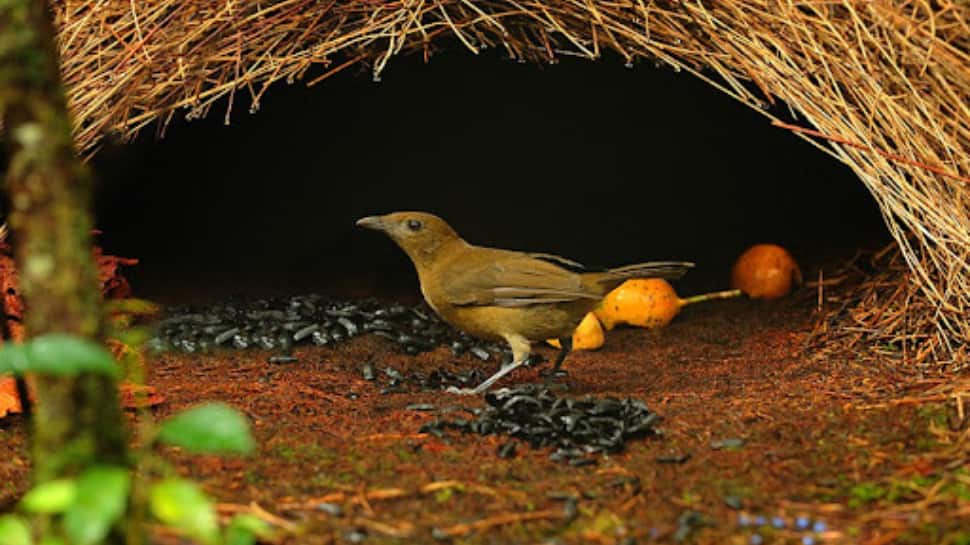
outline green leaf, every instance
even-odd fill
[[[108,534],[112,526],[124,513],[127,505],[130,477],[126,468],[103,466],[92,468],[82,473],[77,482],[77,489],[75,501],[65,513],[63,521],[65,533],[73,545],[91,545],[101,542]]]
[[[32,540],[29,527],[23,519],[14,515],[2,515],[0,518],[0,545],[32,545]]]
[[[90,340],[71,335],[54,333],[40,336],[23,345],[26,352],[26,366],[20,370],[52,375],[75,375],[81,372],[106,374],[115,377],[119,376],[120,370],[109,352],[102,346]]]
[[[195,483],[181,479],[173,478],[160,481],[151,488],[149,501],[152,513],[160,522],[185,532],[188,536],[207,544],[218,542],[219,532],[215,508],[211,501]]]
[[[224,545],[253,545],[256,541],[258,537],[267,535],[270,531],[270,526],[264,521],[252,515],[246,514],[241,514],[236,516],[232,519],[225,532]]]
[[[236,410],[223,403],[208,403],[185,411],[172,417],[161,426],[158,437],[162,441],[196,453],[250,453],[255,447],[246,418]]]
[[[29,363],[27,350],[23,344],[5,343],[0,348],[0,374],[17,375],[21,375],[28,370]]]
[[[75,499],[77,487],[74,479],[59,479],[40,484],[28,492],[21,501],[21,506],[26,512],[49,514],[64,512]]]

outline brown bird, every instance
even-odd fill
[[[649,262],[595,272],[587,271],[577,262],[550,254],[521,252],[476,246],[465,241],[441,218],[424,212],[398,212],[381,216],[364,217],[356,225],[384,232],[406,252],[416,268],[424,298],[443,320],[473,336],[489,340],[505,340],[512,350],[514,360],[474,389],[450,390],[459,393],[477,394],[485,391],[498,380],[524,363],[530,355],[531,342],[554,338],[559,339],[562,347],[552,370],[557,372],[571,349],[573,331],[588,312],[592,310],[607,293],[629,278],[679,278],[694,264],[686,262]]]

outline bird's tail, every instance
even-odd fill
[[[651,262],[641,263],[610,269],[600,273],[596,273],[596,282],[609,291],[627,279],[638,278],[653,278],[676,279],[680,278],[690,269],[694,267],[694,263],[688,262],[665,261],[661,262]]]

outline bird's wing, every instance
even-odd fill
[[[577,266],[579,264],[560,258],[552,259],[546,254],[533,255],[515,252],[492,251],[479,253],[474,258],[460,261],[459,265],[442,272],[441,287],[449,304],[464,306],[494,306],[513,307],[574,301],[582,299],[597,299],[601,296],[584,288],[580,275],[561,266],[556,262]]]

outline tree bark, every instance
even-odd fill
[[[26,304],[25,323],[28,337],[50,332],[68,333],[99,340],[103,332],[96,270],[92,255],[90,198],[91,180],[88,170],[76,154],[60,73],[49,7],[44,0],[0,0],[0,118],[9,161],[6,180],[11,206],[10,223],[22,295]],[[124,464],[126,444],[114,380],[101,375],[84,375],[74,378],[36,376],[37,403],[33,415],[34,479],[37,483],[70,474],[94,462]]]

